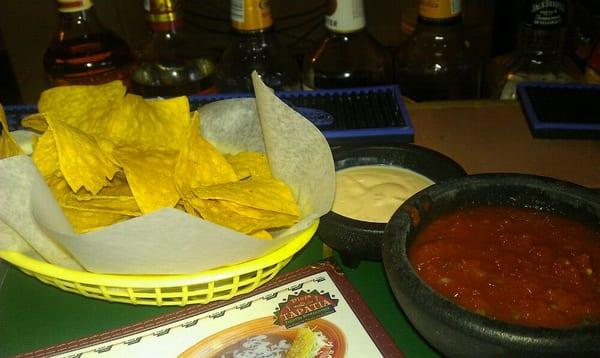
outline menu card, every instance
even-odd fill
[[[301,352],[295,357],[402,357],[401,352],[332,259],[327,259],[278,277],[248,294],[239,296],[231,300],[191,306],[139,323],[24,354],[22,357],[42,356],[47,357],[85,357],[89,356],[112,357],[145,356],[176,357],[285,357],[290,351]]]

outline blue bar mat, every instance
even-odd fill
[[[548,83],[538,82],[526,82],[517,84],[517,97],[533,137],[540,138],[600,139],[600,85]]]
[[[331,145],[338,145],[355,143],[410,142],[414,141],[414,130],[401,96],[399,87],[394,85],[384,86],[288,92],[282,92],[276,93],[280,98],[314,123],[323,133]],[[26,115],[36,112],[36,107],[32,105],[6,106],[5,109],[11,130],[19,129],[20,120]],[[251,97],[253,94],[240,93],[236,94],[199,96],[189,96],[191,109],[195,110],[202,105],[222,99]]]

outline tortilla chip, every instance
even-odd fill
[[[130,216],[114,213],[92,211],[69,208],[63,208],[65,215],[71,224],[74,230],[78,233],[84,233],[102,228],[122,221],[131,218]]]
[[[290,189],[282,182],[274,178],[258,180],[252,179],[209,186],[200,186],[192,190],[193,198],[187,199],[197,212],[205,219],[212,222],[247,234],[263,230],[290,226],[297,222],[300,214],[299,209],[291,194]]]
[[[201,217],[201,216],[195,209],[188,200],[181,199],[178,203],[175,208],[182,210],[191,215]]]
[[[54,139],[54,135],[51,129],[43,134],[37,141],[35,144],[34,150],[32,154],[32,159],[43,177],[46,179],[52,175],[57,171],[59,171],[59,166],[58,155]]]
[[[88,211],[120,214],[128,216],[140,216],[141,212],[134,197],[132,196],[109,196],[85,194],[79,194],[69,193],[71,194],[64,197],[62,204],[62,208],[68,208]]]
[[[273,179],[247,180],[193,188],[194,195],[200,199],[214,199],[225,200],[245,206],[258,209],[288,214],[296,217],[300,215],[300,211],[287,185],[279,180],[272,178]]]
[[[273,237],[268,231],[264,230],[261,230],[247,234],[250,236],[254,236],[253,237],[265,240],[272,240],[273,238]]]
[[[109,184],[101,189],[97,194],[99,196],[133,196],[131,190],[123,172],[117,172]],[[82,192],[77,194],[78,196],[80,195],[84,196],[91,194],[86,192]]]
[[[122,172],[118,172],[107,186],[103,187],[95,196],[84,189],[80,189],[76,194],[69,190],[68,194],[62,199],[61,203],[63,207],[84,210],[113,213],[130,216],[139,216],[142,214],[127,182]]]
[[[231,166],[220,152],[210,143],[200,136],[199,127],[199,112],[194,112],[188,129],[187,140],[179,153],[175,170],[175,182],[177,189],[182,197],[185,197],[190,190],[197,187],[237,181],[237,175]]]
[[[52,192],[58,203],[62,205],[65,200],[66,196],[70,195],[72,192],[68,184],[60,171],[57,171],[45,179],[48,186]]]
[[[48,129],[48,125],[45,116],[41,113],[36,113],[29,115],[21,120],[21,124],[23,127],[32,129],[40,132],[44,132]]]
[[[119,146],[131,146],[148,148],[163,147],[178,151],[188,132],[190,120],[189,102],[186,97],[179,97],[157,100],[146,100],[139,95],[127,94],[119,104],[113,107],[100,124],[101,128],[93,130],[94,135],[110,141]]]
[[[72,126],[60,120],[54,119],[53,115],[47,115],[46,118],[53,135],[58,155],[59,168],[72,190],[76,193],[82,186],[94,195],[104,186],[108,185],[109,181],[120,168],[114,163],[114,159],[101,150],[95,138]]]
[[[179,194],[175,188],[174,175],[177,153],[171,150],[165,149],[148,149],[129,147],[117,147],[114,152],[116,160],[120,163],[129,184],[132,193],[142,213],[148,213],[162,208],[173,207],[177,204],[180,198]]]
[[[219,225],[221,225],[246,234],[253,233],[262,230],[285,227],[292,225],[297,222],[298,217],[296,216],[283,213],[258,209],[223,200],[206,200],[195,198],[188,201],[199,212],[204,219]]]
[[[82,188],[77,194],[73,192],[60,172],[56,172],[51,176],[45,179],[48,185],[57,201],[65,213],[74,230],[79,233],[83,233],[134,217],[141,215],[140,211],[135,200],[132,196],[126,197],[103,196],[93,195]],[[109,193],[111,189],[107,187]]]
[[[1,104],[0,106],[0,122],[2,134],[1,132],[0,137],[0,159],[18,155],[25,154],[10,133],[5,113]]]
[[[118,105],[126,93],[126,88],[121,81],[113,81],[105,84],[95,85],[59,86],[43,91],[38,102],[38,111],[45,116],[49,114],[58,119],[80,129],[89,134],[97,132],[97,126],[111,110],[113,106]]]
[[[265,179],[272,178],[271,170],[265,153],[257,152],[241,152],[234,155],[225,155],[226,160],[230,163],[237,175],[239,180],[245,179],[251,177],[254,179]]]

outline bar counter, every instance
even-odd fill
[[[505,101],[460,101],[450,102],[408,103],[407,107],[415,130],[415,143],[441,152],[457,161],[470,174],[488,172],[515,172],[542,175],[569,181],[593,188],[600,188],[600,141],[586,140],[534,139],[530,133],[518,103]],[[7,264],[0,262],[0,357],[11,356],[146,320],[179,309],[171,307],[149,307],[107,302],[76,295],[42,283]],[[438,355],[410,325],[395,300],[387,283],[382,264],[377,262],[362,262],[356,269],[341,266],[352,283],[407,357],[433,357]],[[297,254],[283,271],[288,272],[321,259],[327,252],[316,235],[307,246]]]
[[[443,153],[457,161],[470,174],[489,172],[512,172],[547,176],[594,188],[600,188],[600,141],[575,139],[539,139],[532,136],[518,103],[513,101],[502,101],[480,100],[478,101],[461,101],[414,103],[408,103],[407,108],[415,130],[415,144],[422,145]]]

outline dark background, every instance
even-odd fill
[[[42,56],[57,25],[57,12],[55,2],[51,0],[3,0],[0,9],[0,100],[3,104],[20,103],[35,103],[41,91],[48,87],[42,68]],[[476,47],[483,61],[487,61],[493,56],[513,50],[515,43],[518,0],[463,0],[464,27],[472,45]],[[324,16],[327,0],[270,0],[275,22],[275,29],[282,42],[286,44],[300,63],[304,53],[315,45],[325,35]],[[393,52],[412,30],[416,17],[417,0],[364,0],[368,31],[388,49]],[[229,1],[219,0],[183,0],[184,18],[189,29],[200,43],[218,53],[222,52],[231,37],[229,14]],[[94,0],[97,15],[103,24],[125,39],[133,50],[138,47],[148,31],[144,19],[143,0]],[[586,11],[572,11],[574,20],[573,30],[578,26],[588,28],[599,22],[590,8],[598,8],[600,1],[588,0],[573,0],[577,7]],[[579,42],[586,42],[585,36],[590,37],[586,29],[584,36],[579,36]]]

